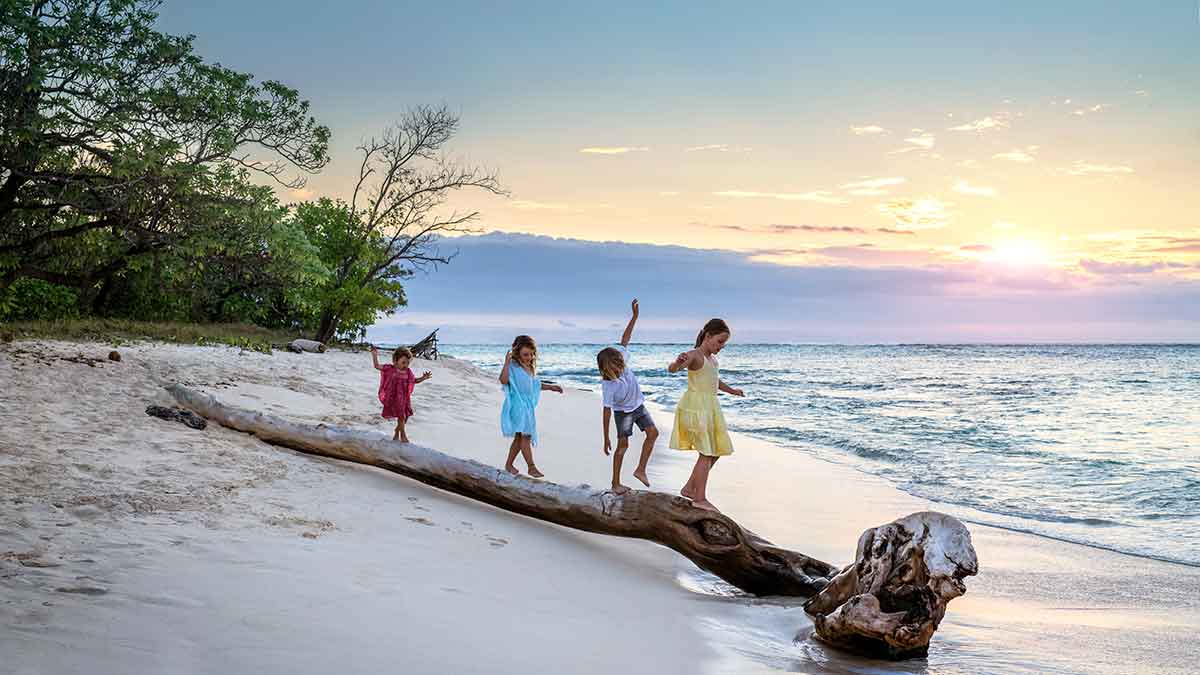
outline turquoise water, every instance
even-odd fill
[[[746,391],[745,399],[722,396],[730,428],[802,452],[888,478],[904,491],[935,502],[964,519],[1164,560],[1200,566],[1200,346],[824,346],[731,344],[720,355],[723,380]],[[685,386],[686,376],[667,374],[666,365],[685,345],[633,345],[634,365],[648,399],[671,409]],[[595,355],[600,345],[541,345],[539,366],[544,377],[598,391]],[[490,369],[498,368],[507,347],[498,345],[445,345],[443,352]]]

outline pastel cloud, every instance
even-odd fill
[[[929,149],[933,147],[935,143],[935,135],[925,132],[913,137],[907,138],[905,140],[906,142],[918,147],[918,148]]]
[[[722,197],[745,198],[767,198],[788,201],[805,201],[837,205],[846,204],[850,202],[827,191],[812,191],[804,193],[780,193],[734,190],[713,192],[714,195]]]
[[[968,123],[948,128],[952,131],[974,131],[979,132],[1010,127],[1008,114],[999,113],[995,116],[988,116]]]
[[[620,297],[638,297],[644,310],[637,338],[653,342],[678,341],[694,338],[698,300],[704,315],[721,315],[734,326],[739,342],[811,341],[815,342],[1094,341],[1160,341],[1193,339],[1200,327],[1200,282],[1176,277],[1165,269],[1154,274],[1100,276],[1078,267],[1066,270],[1008,266],[933,250],[857,245],[770,251],[791,258],[786,265],[759,261],[760,251],[742,252],[514,235],[491,234],[453,239],[459,258],[432,275],[418,275],[405,282],[410,306],[396,316],[383,318],[368,331],[373,341],[412,341],[441,325],[445,342],[509,343],[516,333],[534,333],[542,342],[604,342],[620,335],[612,319],[628,309]],[[604,270],[606,274],[577,274],[580,269]],[[522,277],[523,284],[504,283]]]
[[[853,126],[849,127],[851,133],[855,135],[876,135],[888,133],[886,129],[877,125],[867,125],[865,126]]]
[[[953,190],[959,193],[975,196],[992,197],[996,197],[996,190],[991,187],[972,185],[964,180],[960,180],[954,185]]]
[[[1147,274],[1166,269],[1190,267],[1186,264],[1161,261],[1143,262],[1124,262],[1104,261],[1092,259],[1082,259],[1077,263],[1081,269],[1096,275],[1124,275]]]
[[[528,200],[515,200],[507,204],[511,207],[521,210],[526,210],[535,211],[540,210],[565,211],[569,209],[568,205],[560,203],[547,203]]]
[[[636,147],[618,146],[614,147],[602,146],[600,147],[586,147],[579,150],[580,153],[589,154],[611,155],[624,154],[635,152],[644,152],[649,151],[649,147],[640,146]]]
[[[1122,165],[1102,164],[1092,163],[1081,160],[1075,162],[1072,167],[1065,169],[1065,172],[1071,175],[1086,175],[1095,174],[1112,175],[1129,174],[1134,173],[1134,169],[1130,167]]]
[[[753,148],[747,147],[735,147],[728,144],[708,144],[704,145],[693,146],[685,148],[685,152],[703,152],[707,151],[718,152],[748,152]]]
[[[1108,104],[1098,104],[1095,105],[1074,110],[1072,114],[1079,116],[1083,116],[1097,112],[1109,107],[1112,107]]]
[[[1007,152],[994,154],[993,159],[998,159],[1022,163],[1030,163],[1035,161],[1035,154],[1040,147],[1036,145],[1031,145],[1021,149],[1014,149]]]
[[[886,178],[868,178],[843,184],[841,188],[846,190],[863,189],[876,189],[898,185],[905,183],[906,179],[902,177],[888,177]]]
[[[878,205],[876,210],[881,214],[893,220],[896,224],[909,229],[930,229],[943,227],[949,223],[949,214],[947,210],[952,204],[944,202],[932,197],[925,197],[916,199],[909,198],[892,200]]]

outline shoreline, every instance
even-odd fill
[[[805,636],[811,626],[797,602],[746,597],[659,545],[570,531],[508,513],[369,468],[284,451],[215,425],[200,433],[143,415],[144,405],[164,402],[157,383],[186,380],[232,404],[303,420],[389,431],[373,395],[378,377],[362,353],[333,351],[323,355],[259,354],[224,348],[142,343],[121,347],[123,362],[90,366],[57,360],[79,352],[108,353],[105,344],[34,341],[14,345],[46,354],[45,364],[0,345],[0,372],[20,394],[0,401],[0,467],[10,508],[0,516],[0,653],[18,655],[1,673],[33,669],[56,672],[153,672],[156,665],[207,673],[218,669],[321,672],[334,665],[358,673],[398,665],[380,654],[380,643],[401,646],[410,672],[500,672],[553,665],[564,671],[593,672],[622,667],[633,672],[740,672],[778,669],[817,672],[1189,672],[1185,637],[1200,629],[1200,572],[1195,568],[984,525],[971,525],[982,573],[967,580],[968,594],[952,602],[927,660],[885,665],[832,652]],[[860,531],[932,505],[856,469],[734,433],[735,455],[714,472],[711,497],[726,513],[773,542],[840,565],[850,560]],[[436,375],[414,393],[413,442],[494,465],[503,460],[494,377],[454,358],[425,363]],[[543,398],[538,462],[550,481],[607,485],[610,464],[600,451],[598,394],[573,389]],[[693,455],[671,450],[661,440],[649,467],[653,488],[672,492],[689,470]],[[669,430],[669,411],[653,407],[660,431]],[[1098,664],[1097,640],[1111,656]],[[64,400],[63,391],[79,391],[79,400]]]

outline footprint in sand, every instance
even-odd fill
[[[505,546],[510,542],[505,538],[490,536],[490,535],[484,537],[488,541],[489,545],[495,548],[499,548]]]
[[[411,517],[405,517],[405,519],[412,522],[430,526],[437,525],[432,521],[423,517],[409,516]]]

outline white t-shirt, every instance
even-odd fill
[[[628,348],[618,345],[613,346],[621,353],[626,367],[616,380],[602,380],[602,395],[603,405],[617,411],[628,413],[635,410],[644,403],[644,397],[632,368]]]

